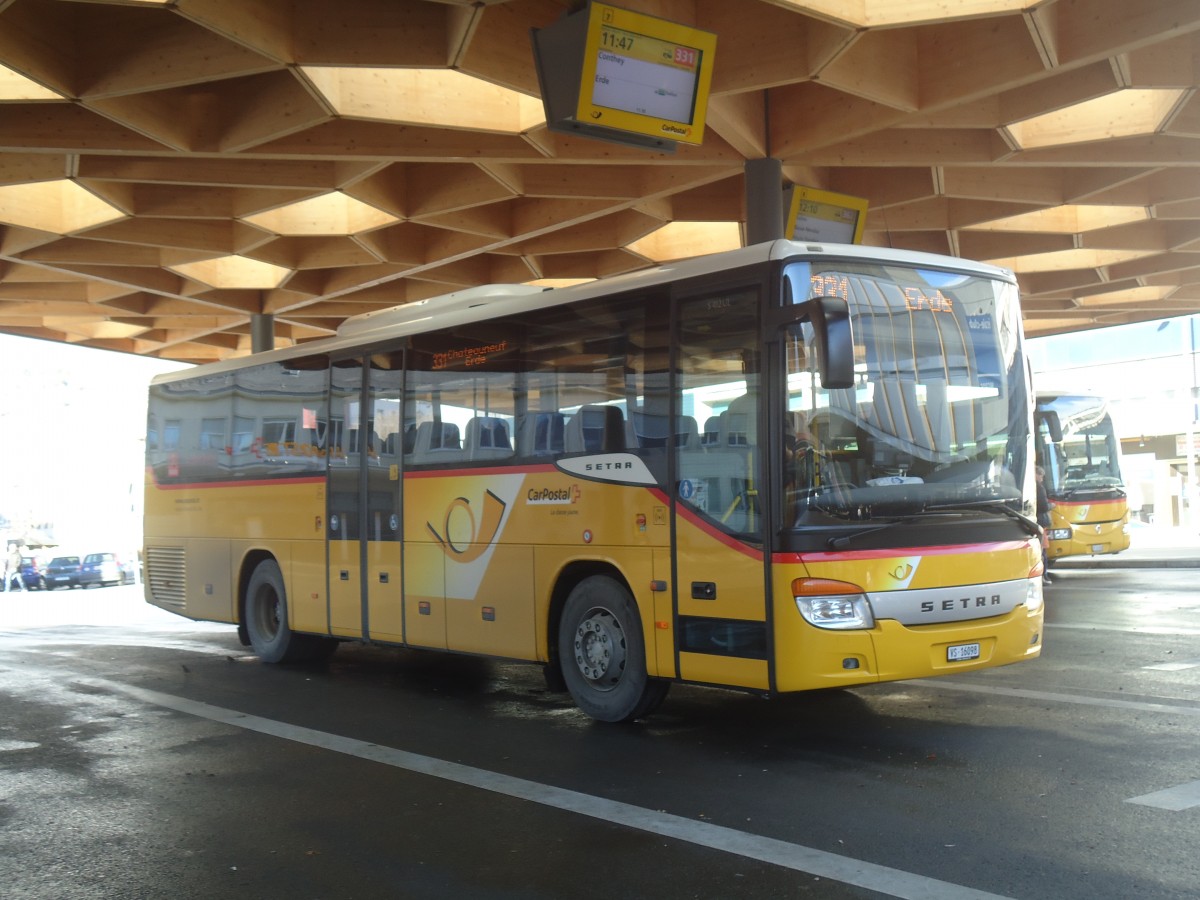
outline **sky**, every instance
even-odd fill
[[[143,457],[147,386],[154,374],[188,368],[183,364],[41,340],[0,335],[0,493],[0,516],[10,519],[10,529],[28,523],[53,522],[61,549],[85,553],[106,550],[126,554],[140,546]]]

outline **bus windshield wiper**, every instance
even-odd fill
[[[880,524],[869,527],[847,534],[832,536],[826,540],[826,544],[830,549],[837,550],[847,549],[853,542],[860,538],[892,527],[896,521],[890,521],[884,524]]]
[[[981,499],[973,501],[960,501],[942,504],[928,504],[925,510],[940,512],[944,511],[951,512],[978,510],[996,511],[1018,522],[1029,535],[1036,536],[1040,535],[1040,526],[1032,519],[1008,505],[1009,501],[1001,499]]]
[[[1069,498],[1081,492],[1098,493],[1107,493],[1118,494],[1122,492],[1121,486],[1105,484],[1089,484],[1085,483],[1074,485],[1064,489],[1060,495],[1064,498]]]

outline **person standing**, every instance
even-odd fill
[[[1036,466],[1035,470],[1036,488],[1036,511],[1037,523],[1042,528],[1041,539],[1043,562],[1043,584],[1050,584],[1053,580],[1049,572],[1048,547],[1049,538],[1048,531],[1051,524],[1050,511],[1055,505],[1049,500],[1048,494],[1044,481],[1045,472],[1041,466]]]
[[[10,542],[5,560],[5,582],[4,587],[5,593],[13,589],[14,581],[17,590],[26,591],[21,569],[22,560],[19,545],[15,542]]]

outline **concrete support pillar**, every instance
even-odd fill
[[[744,170],[746,211],[747,215],[746,244],[750,245],[783,238],[785,230],[783,199],[782,160],[768,157],[760,159],[750,159],[746,161]]]
[[[274,318],[271,314],[252,314],[251,319],[251,329],[252,353],[258,353],[274,349],[274,334],[273,330]]]

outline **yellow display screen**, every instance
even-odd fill
[[[867,200],[806,187],[796,186],[793,190],[785,236],[792,240],[843,243],[861,243],[866,220]]]
[[[701,144],[716,38],[711,33],[595,2],[590,8],[576,120],[684,143]]]

